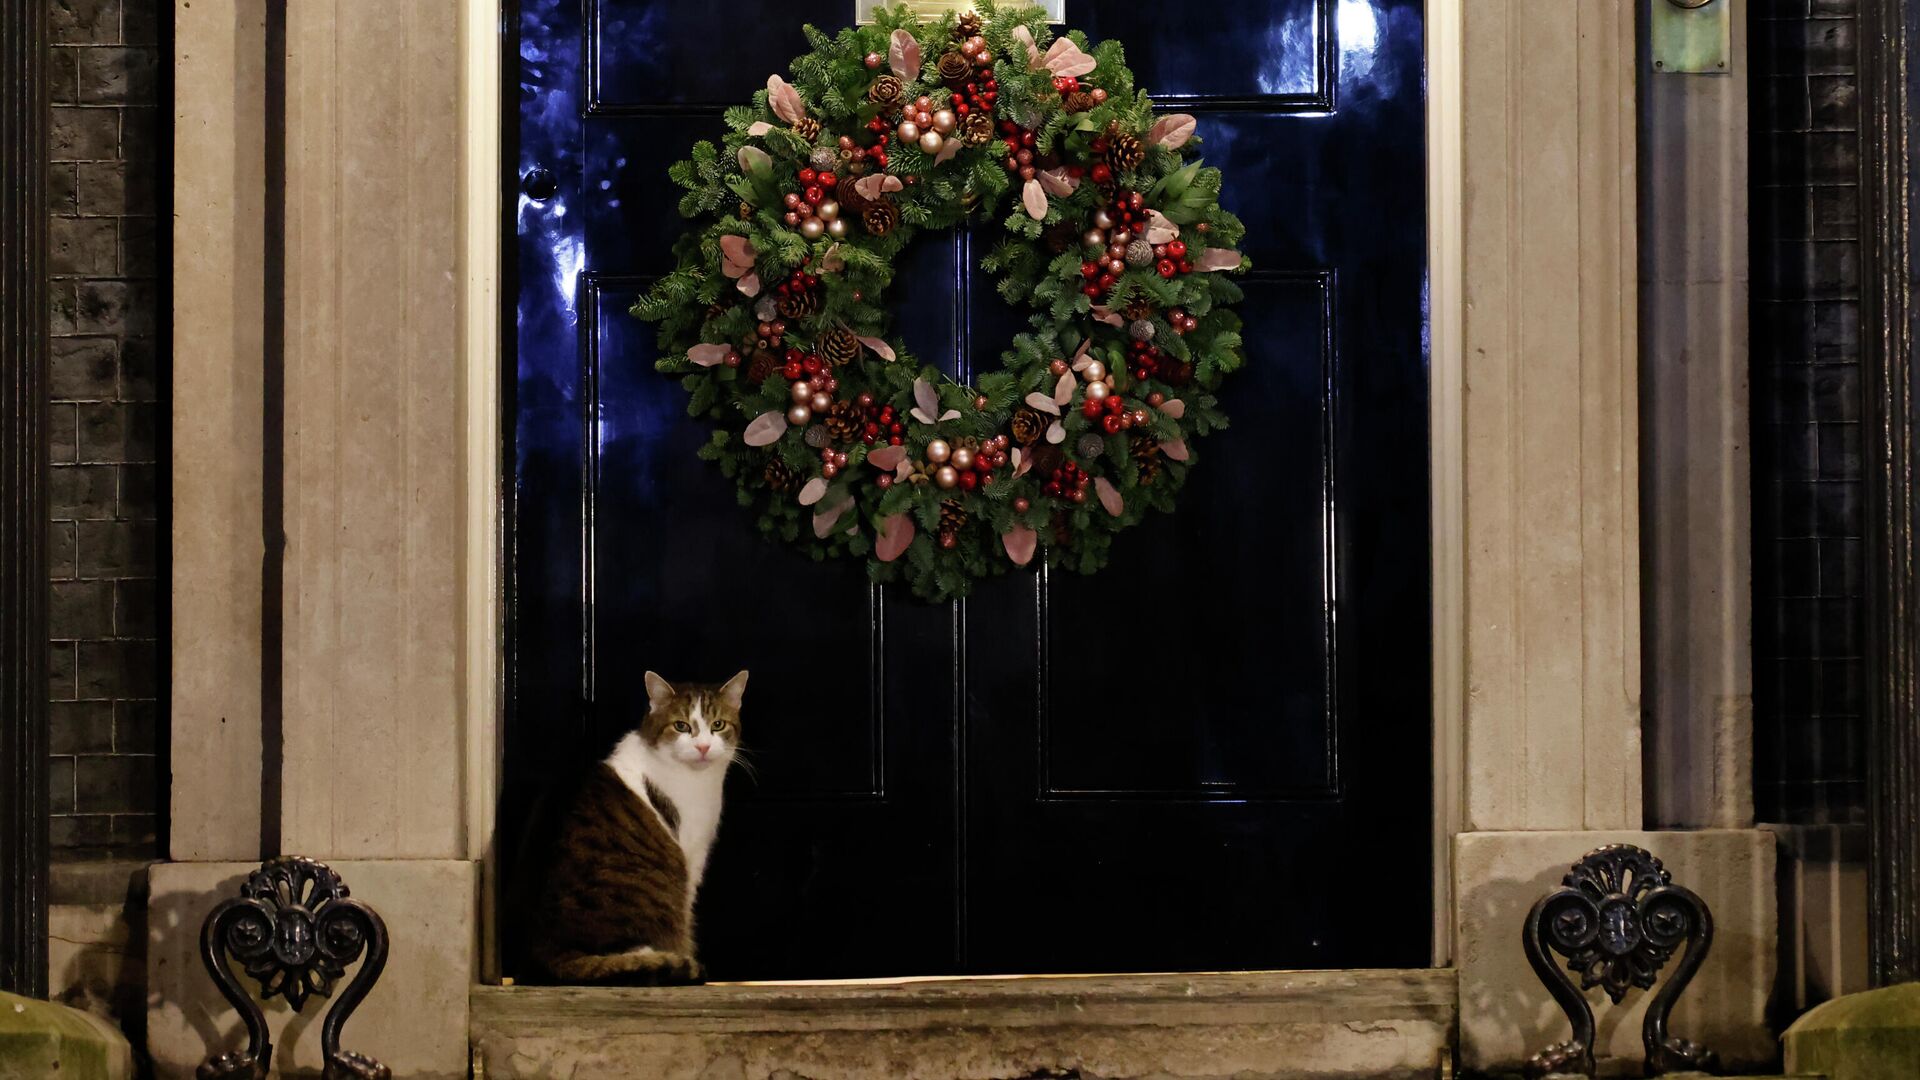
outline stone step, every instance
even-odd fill
[[[491,1080],[563,1076],[576,1080],[663,1075],[759,1080],[799,1076],[812,1080],[1006,1080],[1079,1076],[1291,1080],[1432,1078],[1449,1052],[1457,1017],[1456,979],[1451,969],[1419,970],[952,979],[628,989],[477,987],[470,1000],[476,1076]]]
[[[130,1080],[135,1075],[132,1048],[122,1033],[105,1020],[67,1006],[0,992],[0,1078],[59,1077],[65,1080]]]

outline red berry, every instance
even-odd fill
[[[812,204],[817,205],[824,200],[825,194],[823,187],[818,184],[814,184],[807,187],[805,193],[805,202]]]
[[[1116,434],[1121,430],[1119,416],[1110,414],[1102,418],[1102,428],[1109,435]]]
[[[1168,256],[1177,260],[1187,257],[1187,245],[1182,241],[1177,239],[1168,243],[1166,246]]]
[[[1111,168],[1103,162],[1095,165],[1091,171],[1092,180],[1097,184],[1105,184],[1110,182],[1112,178]]]
[[[799,182],[804,185],[810,185],[815,183],[817,179],[817,171],[810,167],[800,169],[797,175]]]
[[[795,362],[788,362],[783,369],[783,376],[790,381],[797,381],[804,377],[805,373],[803,366]]]
[[[1170,279],[1176,274],[1177,268],[1176,264],[1170,259],[1161,259],[1157,265],[1157,269],[1160,276],[1165,279]]]
[[[1020,497],[1013,500],[1013,507],[1016,512],[1024,514],[1029,511],[1031,505],[1029,500],[1024,497]]]
[[[975,489],[978,484],[978,474],[971,471],[959,473],[958,484],[961,489],[970,491]]]
[[[1083,277],[1090,280],[1099,277],[1101,273],[1101,267],[1099,263],[1091,261],[1087,261],[1082,264],[1081,270]]]
[[[1099,400],[1088,398],[1083,402],[1083,415],[1090,420],[1098,418],[1102,412]]]

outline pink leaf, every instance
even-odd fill
[[[938,414],[940,403],[938,392],[928,380],[921,378],[914,382],[914,395],[918,410],[930,417]],[[935,421],[929,419],[923,422],[931,423]]]
[[[747,131],[750,137],[761,137],[770,133],[774,128],[771,123],[763,121],[757,121],[750,125]]]
[[[806,116],[805,105],[797,90],[776,73],[769,77],[767,84],[769,103],[776,116],[790,125],[799,123]]]
[[[1193,116],[1186,114],[1174,114],[1159,118],[1151,127],[1148,138],[1149,143],[1171,149],[1177,149],[1186,144],[1194,135],[1196,128],[1196,121]]]
[[[828,481],[822,477],[815,477],[808,482],[799,493],[798,501],[801,506],[811,506],[820,502],[826,496],[829,486]]]
[[[862,178],[855,183],[855,191],[863,198],[870,201],[879,199],[882,195],[903,190],[904,185],[899,177],[885,173],[877,173]]]
[[[1115,486],[1105,477],[1096,477],[1095,486],[1100,502],[1111,516],[1120,517],[1124,512],[1125,506],[1123,497]]]
[[[1013,478],[1017,479],[1031,469],[1032,461],[1018,446],[1011,450],[1011,461],[1014,467]]]
[[[1073,371],[1083,371],[1092,361],[1088,355],[1092,342],[1092,337],[1085,338],[1076,351],[1071,364]]]
[[[746,146],[741,149],[738,155],[738,159],[742,172],[751,175],[759,168],[771,169],[772,158],[765,150],[752,146]]]
[[[744,434],[744,441],[748,446],[759,447],[770,445],[778,441],[788,431],[788,424],[784,411],[774,410],[763,414],[751,422],[747,427]]]
[[[1038,70],[1044,67],[1044,61],[1029,27],[1022,25],[1016,27],[1012,32],[1012,37],[1026,48],[1028,55],[1029,69]]]
[[[727,357],[733,350],[731,346],[722,344],[700,344],[688,350],[688,359],[700,367],[711,367],[724,363]]]
[[[1048,195],[1063,198],[1071,196],[1079,185],[1079,180],[1068,176],[1063,169],[1048,169],[1038,173],[1037,178]]]
[[[889,445],[876,449],[868,454],[866,460],[870,464],[884,471],[890,471],[897,468],[908,456],[907,448],[903,445]]]
[[[1178,238],[1180,234],[1179,227],[1158,210],[1150,210],[1146,239],[1155,246],[1169,243]]]
[[[719,242],[723,255],[723,272],[729,279],[740,279],[753,270],[758,252],[746,237],[735,235],[726,235],[721,237]]]
[[[948,138],[944,142],[940,151],[935,155],[933,162],[936,166],[944,163],[956,156],[964,146],[964,141],[960,138]]]
[[[1066,431],[1062,422],[1056,420],[1049,427],[1046,433],[1046,440],[1051,444],[1057,445],[1065,441]]]
[[[1078,385],[1078,381],[1070,370],[1069,372],[1061,376],[1056,385],[1053,400],[1058,404],[1063,406],[1069,403]]]
[[[761,290],[761,281],[758,275],[754,273],[741,278],[736,284],[737,289],[745,296],[751,298],[757,296]]]
[[[922,68],[922,54],[921,47],[912,33],[904,29],[897,29],[893,32],[889,49],[890,67],[895,76],[906,82],[911,82],[918,78]]]
[[[1189,460],[1189,451],[1184,439],[1174,439],[1161,442],[1159,446],[1162,451],[1170,460],[1184,462]]]
[[[1117,327],[1122,327],[1126,326],[1126,321],[1122,315],[1115,312],[1103,305],[1094,305],[1092,309],[1092,314],[1097,321]]]
[[[1198,272],[1211,272],[1237,270],[1241,267],[1244,257],[1239,251],[1225,249],[1208,249],[1192,262],[1194,270]]]
[[[813,525],[816,537],[823,539],[832,534],[836,524],[846,512],[854,505],[854,501],[850,496],[837,502],[833,506],[817,511],[814,516]]]
[[[840,255],[840,245],[836,242],[822,255],[822,268],[828,272],[832,273],[844,270],[845,266],[844,257]]]
[[[1045,57],[1045,66],[1057,77],[1083,76],[1095,70],[1098,61],[1084,52],[1069,38],[1062,36],[1053,42]]]
[[[1037,410],[1056,416],[1061,415],[1060,406],[1050,397],[1037,391],[1028,395],[1025,400],[1028,405]]]
[[[1186,407],[1184,401],[1180,399],[1168,399],[1159,406],[1159,411],[1176,420],[1184,418],[1186,411]]]
[[[1026,210],[1033,219],[1042,220],[1046,217],[1048,209],[1048,199],[1038,179],[1027,181],[1023,189],[1023,203]]]
[[[889,517],[882,522],[880,535],[875,545],[875,556],[882,562],[893,562],[908,549],[915,536],[916,528],[909,514],[899,513]]]
[[[896,361],[896,353],[885,341],[876,337],[858,337],[859,341],[883,360],[889,362]]]
[[[1018,566],[1025,567],[1030,563],[1036,551],[1038,535],[1031,527],[1016,524],[1002,536],[1003,547],[1011,561]]]

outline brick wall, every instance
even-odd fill
[[[1835,824],[1865,820],[1864,530],[1865,476],[1862,455],[1862,372],[1857,0],[1752,0],[1750,25],[1752,164],[1752,413],[1754,420],[1754,595],[1756,809],[1764,822]]]
[[[53,841],[57,857],[156,855],[163,788],[156,780],[166,725],[158,703],[164,664],[160,551],[165,413],[156,207],[163,189],[162,35],[172,7],[163,0],[50,0],[51,159],[49,269],[52,280],[51,425],[52,483],[51,725]]]

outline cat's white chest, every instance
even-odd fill
[[[720,822],[725,769],[722,765],[697,770],[653,753],[637,734],[630,734],[619,743],[607,761],[626,786],[658,814],[648,790],[649,784],[671,803],[677,816],[677,825],[668,826],[681,847],[687,866],[689,902],[697,891]],[[668,816],[660,815],[664,825]]]

